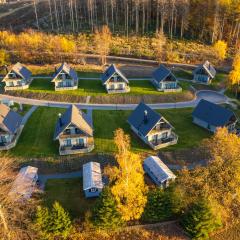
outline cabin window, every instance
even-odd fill
[[[64,145],[67,146],[71,146],[71,139],[68,139],[64,140]]]
[[[168,132],[163,132],[165,133],[162,133],[161,137],[164,139],[168,137]]]
[[[78,143],[80,146],[84,146],[84,139],[83,138],[79,138],[78,141]]]
[[[98,191],[98,189],[96,188],[95,188],[88,189],[90,190],[88,191],[93,193]]]

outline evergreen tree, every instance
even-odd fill
[[[39,207],[37,208],[36,219],[36,224],[39,231],[40,237],[43,239],[54,239],[55,237],[59,237],[65,239],[66,239],[70,232],[72,228],[71,221],[69,215],[58,202],[54,202],[53,206],[51,211],[47,210],[49,209],[44,207]]]
[[[222,225],[220,216],[213,212],[213,209],[207,201],[203,200],[201,200],[192,205],[192,206],[188,212],[184,215],[182,220],[182,224],[186,230],[193,238],[194,239],[202,240],[207,239],[209,239],[209,234],[213,232],[215,230],[221,227]]]
[[[168,219],[175,214],[179,213],[179,212],[181,208],[182,204],[180,197],[176,195],[176,194],[173,187],[169,187],[168,189],[157,188],[153,190],[149,191],[147,203],[145,208],[144,211],[142,218],[145,221],[152,222],[156,222]]]
[[[94,225],[99,227],[102,228],[111,228],[113,229],[120,226],[122,223],[122,218],[120,214],[117,209],[116,202],[109,188],[105,187],[102,192],[98,200],[95,208],[93,212],[92,221]]]

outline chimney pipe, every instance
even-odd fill
[[[59,123],[61,127],[63,125],[62,120],[62,114],[60,112],[58,115],[59,119]]]
[[[148,111],[146,109],[144,112],[144,123],[147,123],[148,121]]]

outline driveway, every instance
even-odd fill
[[[26,98],[18,97],[2,94],[0,94],[0,100],[5,99],[11,100],[15,102],[20,102],[18,103],[40,106],[54,107],[65,108],[72,104],[76,104],[78,106],[83,109],[102,110],[130,110],[134,109],[137,105],[138,104],[102,104],[80,103],[75,103],[61,102],[41,100],[31,99]],[[195,100],[182,102],[169,103],[165,103],[147,104],[154,109],[169,109],[178,108],[195,107],[201,99],[204,99],[215,103],[218,104],[226,103],[229,99],[223,94],[215,91],[207,90],[197,91]]]

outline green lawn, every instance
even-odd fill
[[[53,140],[53,136],[56,122],[58,117],[58,112],[64,112],[64,109],[55,108],[39,107],[32,115],[25,126],[17,144],[17,146],[10,151],[10,155],[11,154],[18,156],[35,157],[46,156],[50,156],[58,154],[58,142]]]
[[[26,125],[17,145],[10,153],[16,156],[34,157],[49,156],[54,156],[58,155],[58,142],[53,140],[53,136],[58,113],[66,111],[64,109],[41,107],[39,107],[33,114]],[[152,153],[154,152],[137,137],[131,131],[127,121],[130,111],[111,111],[97,110],[93,112],[94,133],[95,145],[95,152],[105,152],[110,153],[115,151],[115,148],[113,140],[114,132],[117,128],[123,128],[126,133],[130,134],[131,138],[132,150],[136,152],[145,152]],[[179,136],[179,144],[163,149],[166,150],[174,150],[194,147],[199,145],[202,139],[209,137],[210,135],[207,131],[193,124],[191,116],[192,109],[186,109],[160,110],[159,112],[175,127],[175,131]]]
[[[54,202],[54,201],[58,201],[70,214],[72,218],[74,218],[79,217],[83,219],[84,218],[84,214],[86,211],[91,209],[94,205],[96,201],[96,199],[86,199],[84,195],[84,193],[82,189],[83,188],[82,179],[80,178],[76,178],[74,179],[52,179],[47,181],[44,196],[44,204],[49,207],[51,207]]]
[[[95,144],[96,146],[95,151],[100,152],[113,152],[115,148],[113,140],[113,133],[115,129],[119,128],[123,128],[126,133],[130,134],[131,137],[132,149],[137,152],[154,152],[146,145],[136,136],[131,131],[129,126],[126,121],[131,111],[94,111],[94,112]],[[211,136],[209,132],[193,124],[191,114],[193,110],[190,108],[183,109],[163,110],[158,110],[175,128],[175,132],[179,135],[179,140],[178,144],[164,149],[165,150],[172,150],[189,148],[198,146],[204,138]]]
[[[54,85],[51,81],[50,79],[35,79],[32,83],[29,89],[23,91],[40,92],[56,94],[65,94],[85,96],[95,96],[100,95],[104,96],[108,95],[105,89],[100,80],[79,80],[79,86],[77,90],[67,91],[61,91],[55,92],[54,89]],[[149,94],[156,95],[166,94],[164,93],[158,92],[148,80],[143,80],[139,81],[131,81],[130,84],[131,91],[128,93],[124,93],[124,95],[145,95]],[[184,90],[188,89],[189,85],[189,84],[180,83],[183,88],[183,90]]]
[[[193,78],[192,71],[188,70],[180,69],[177,68],[176,70],[173,70],[174,75],[178,78],[186,79],[188,80],[192,80]]]

